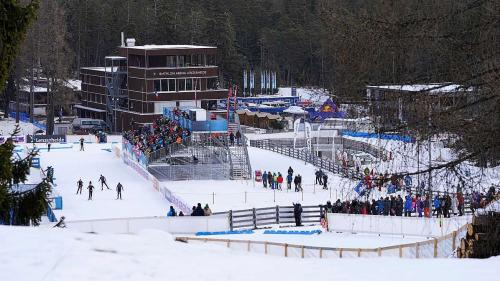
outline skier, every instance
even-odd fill
[[[92,194],[95,187],[93,186],[91,181],[90,181],[88,186],[87,188],[89,191],[89,195],[88,200],[92,200]]]
[[[122,199],[122,195],[121,193],[123,189],[123,185],[119,182],[117,185],[116,189],[117,193],[117,197],[116,200],[120,199],[121,201]]]
[[[301,221],[302,208],[300,203],[298,203],[293,205],[294,209],[294,217],[296,225],[297,226],[302,226]]]
[[[167,212],[167,217],[172,217],[177,216],[177,214],[173,206],[170,206],[170,209],[168,213]]]
[[[106,182],[106,178],[101,174],[99,179],[98,182],[101,182],[101,190],[103,190],[103,186],[106,185],[107,189],[110,189],[107,184]]]
[[[76,194],[81,194],[83,186],[83,181],[81,179],[81,177],[77,182],[77,188],[78,186]]]
[[[84,151],[84,139],[83,138],[84,137],[80,138],[80,151]]]
[[[48,152],[50,152],[51,147],[51,143],[48,143],[47,146]]]
[[[53,228],[57,227],[61,228],[65,228],[66,226],[65,222],[65,218],[66,217],[62,216],[56,225],[53,226]]]

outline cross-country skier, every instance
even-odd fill
[[[123,189],[123,187],[121,183],[119,182],[117,185],[116,189],[117,193],[117,198],[115,199],[119,200],[118,199],[122,200],[122,196],[121,193]]]
[[[97,181],[101,182],[101,190],[103,190],[103,186],[106,185],[107,189],[110,189],[107,184],[106,182],[106,178],[101,174],[99,180]]]
[[[48,143],[47,146],[48,152],[50,152],[51,147],[51,143]]]
[[[83,186],[83,181],[81,179],[81,177],[77,182],[77,188],[78,186],[76,194],[81,194]]]
[[[82,138],[80,138],[80,151],[84,151],[84,139]]]
[[[95,187],[93,186],[91,181],[90,181],[88,186],[87,188],[89,191],[89,195],[88,200],[92,200],[92,194]]]

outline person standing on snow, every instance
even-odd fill
[[[287,189],[290,190],[291,190],[291,185],[293,178],[292,174],[289,173],[287,176]]]
[[[82,182],[81,177],[77,182],[77,190],[76,194],[81,194],[83,186],[83,180]]]
[[[50,152],[51,147],[51,143],[49,142],[47,145],[48,152]]]
[[[288,171],[287,171],[289,175],[292,175],[293,177],[293,172],[294,172],[291,166],[289,166]]]
[[[323,173],[322,180],[323,178],[323,189],[327,190],[328,189],[327,184],[328,176],[325,174],[327,173]]]
[[[80,138],[80,151],[84,151],[84,139],[83,138],[84,137]]]
[[[169,212],[167,213],[167,217],[172,217],[177,216],[177,214],[173,206],[170,206]]]
[[[268,179],[268,175],[266,171],[265,170],[262,176],[263,187],[266,188],[267,188],[267,184],[268,180],[266,179]]]
[[[280,190],[282,190],[283,177],[282,176],[279,172],[278,174],[277,181],[278,187],[276,187]]]
[[[120,199],[121,201],[122,199],[122,195],[121,193],[123,189],[123,185],[119,182],[117,185],[116,189],[117,193],[117,197],[116,200]]]
[[[206,204],[203,210],[204,214],[204,216],[210,216],[212,213],[211,209],[210,209],[208,204]]]
[[[296,225],[297,226],[302,226],[301,221],[301,217],[302,211],[303,211],[300,203],[298,203],[293,205],[294,209],[294,217]]]
[[[98,182],[101,182],[101,190],[103,190],[103,186],[106,185],[107,189],[110,189],[107,184],[106,182],[106,178],[101,174],[99,179]]]
[[[89,195],[88,200],[92,200],[92,197],[93,191],[95,187],[93,186],[91,181],[90,181],[88,186],[87,188],[89,191]]]

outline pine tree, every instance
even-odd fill
[[[29,173],[32,160],[38,153],[35,151],[30,151],[26,157],[22,159],[15,159],[14,152],[15,145],[10,138],[6,142],[0,145],[0,224],[27,225],[36,225],[40,224],[41,216],[45,213],[48,202],[48,196],[51,191],[51,187],[45,179],[33,188],[28,190],[20,190],[13,188],[18,184],[25,182]],[[18,127],[12,135],[13,137],[20,132]]]

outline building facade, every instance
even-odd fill
[[[82,104],[75,106],[79,117],[100,119],[105,120],[111,131],[122,131],[137,126],[150,124],[163,113],[163,108],[190,108],[197,107],[209,110],[216,109],[219,100],[227,98],[227,89],[220,88],[218,81],[219,71],[216,65],[216,47],[187,45],[153,45],[135,46],[135,40],[127,39],[127,45],[118,48],[120,56],[113,56],[105,57],[105,67],[83,67],[81,71],[82,89]]]

